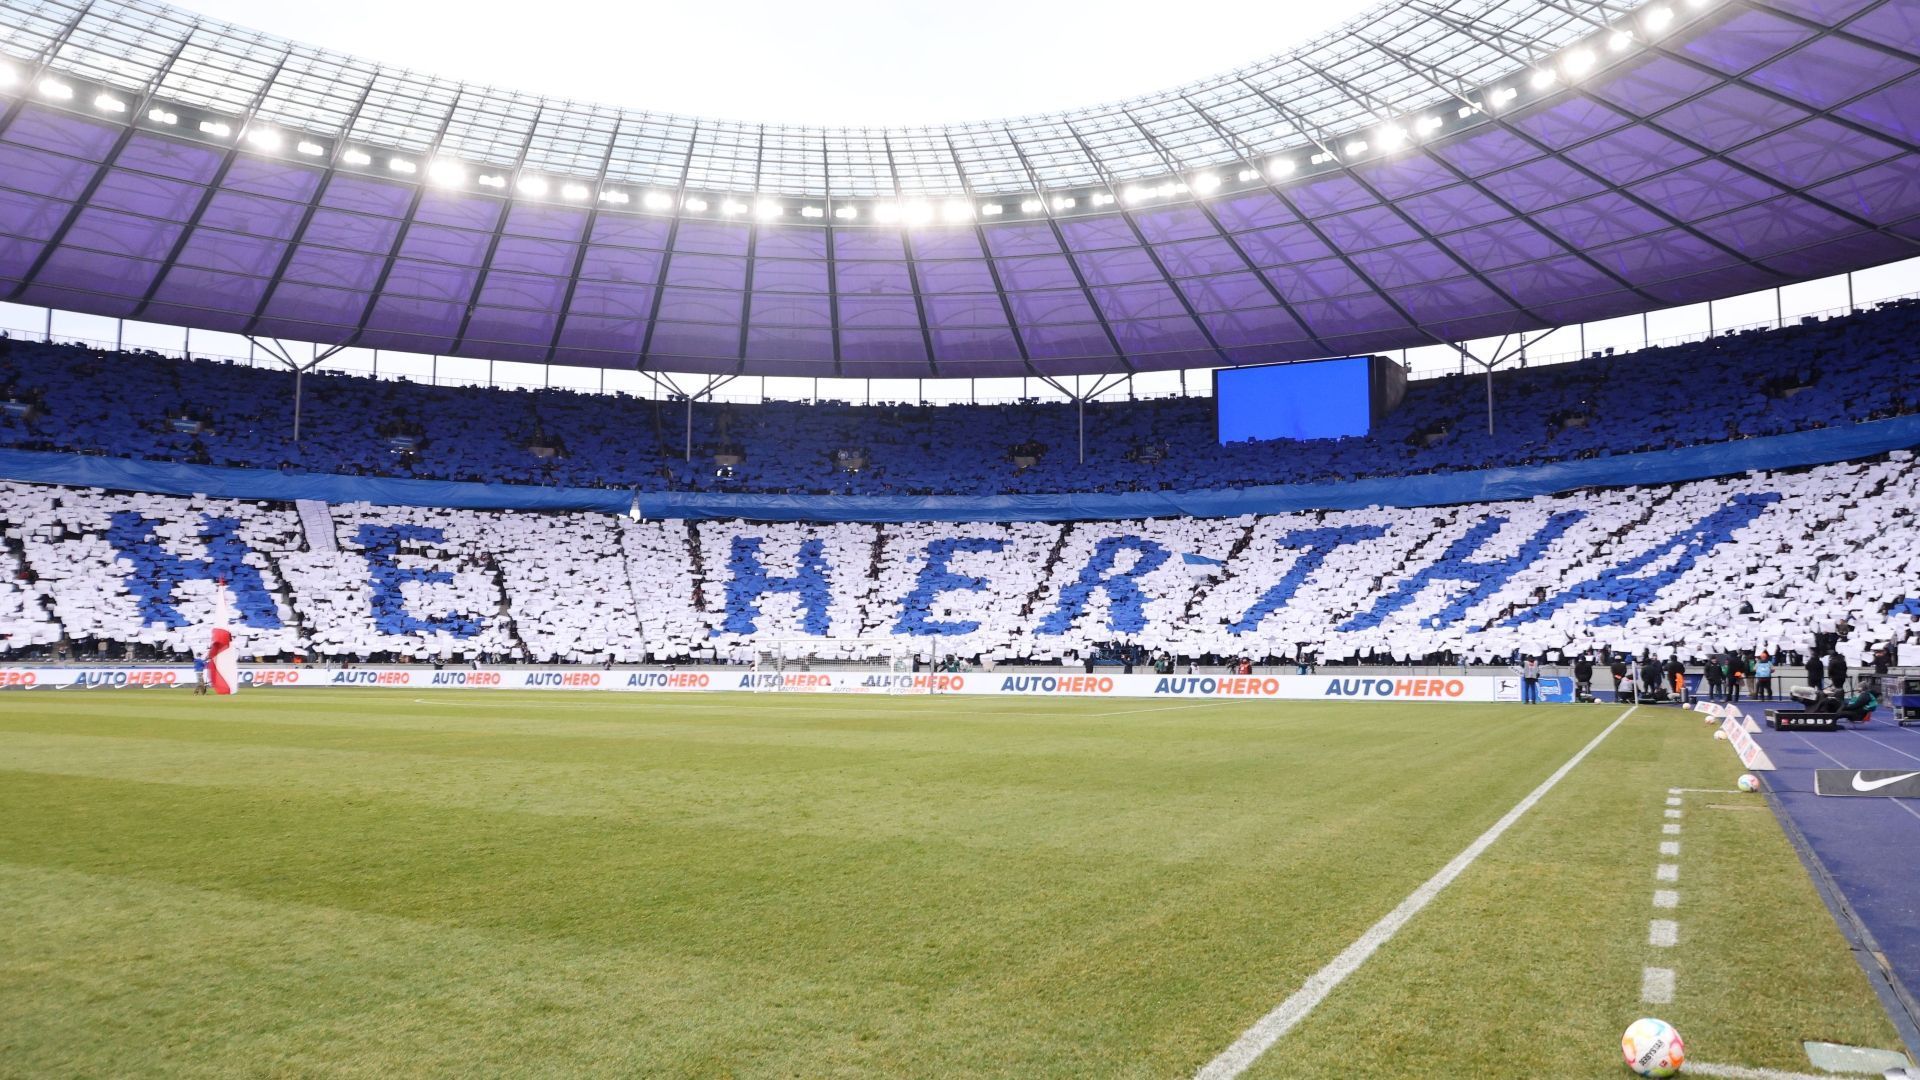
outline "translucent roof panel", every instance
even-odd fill
[[[1515,0],[1403,3],[1379,9],[1308,47],[1193,85],[1075,112],[936,128],[841,130],[716,121],[548,99],[391,69],[133,0],[0,0],[0,295],[11,301],[313,342],[501,359],[698,372],[903,378],[1116,372],[1351,354],[1538,329],[1724,296],[1908,257],[1920,246],[1920,50],[1913,41],[1920,0],[1778,0],[1606,6]]]

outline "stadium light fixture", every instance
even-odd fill
[[[1002,215],[1004,211],[1004,207],[1001,204],[993,203],[982,205],[981,210],[981,216],[996,217]]]
[[[326,149],[319,144],[305,140],[297,142],[296,150],[300,155],[315,157],[324,155]]]
[[[631,197],[626,192],[613,189],[603,189],[599,194],[599,201],[613,205],[620,206],[628,205],[631,201]]]
[[[709,204],[705,199],[697,196],[684,198],[682,205],[684,209],[697,213],[707,211]]]
[[[428,178],[434,184],[451,187],[463,185],[467,177],[466,170],[457,162],[443,159],[432,162],[428,168]]]
[[[521,177],[516,184],[516,190],[521,194],[533,197],[541,197],[546,195],[550,189],[548,183],[544,178],[529,175]]]
[[[1209,194],[1217,190],[1221,184],[1221,180],[1217,175],[1210,173],[1202,173],[1194,176],[1190,182],[1190,187],[1195,191],[1201,194]]]
[[[721,206],[721,213],[730,216],[735,216],[747,212],[749,208],[747,205],[734,200],[725,200]]]
[[[942,205],[941,215],[944,221],[951,223],[960,223],[972,220],[974,214],[972,205],[964,201],[956,200],[949,200]]]
[[[274,151],[280,149],[284,141],[279,132],[269,127],[259,126],[249,126],[244,133],[245,141],[259,149],[267,151]]]
[[[872,209],[875,221],[882,224],[893,224],[899,222],[901,215],[900,207],[894,203],[878,203]]]
[[[857,218],[858,214],[857,210],[854,206],[848,205],[845,205],[834,208],[833,215],[837,220],[853,220]]]
[[[356,166],[366,166],[371,164],[371,156],[362,151],[349,149],[342,156],[342,161],[346,164]]]
[[[1595,55],[1591,50],[1582,48],[1569,53],[1564,62],[1564,68],[1570,78],[1577,78],[1584,75],[1592,69],[1597,61]]]
[[[664,192],[654,191],[648,191],[642,195],[642,204],[647,210],[662,211],[671,209],[673,202],[672,197]]]
[[[1243,183],[1255,181],[1261,177],[1258,169],[1246,168],[1238,171],[1236,175],[1238,181]]]
[[[174,125],[178,123],[178,115],[161,108],[152,108],[146,116],[152,122],[165,125]]]
[[[1671,23],[1673,16],[1671,9],[1663,6],[1657,6],[1648,10],[1645,16],[1645,24],[1648,29],[1655,32],[1662,30]]]
[[[1614,31],[1608,38],[1608,49],[1615,53],[1623,52],[1633,44],[1633,39],[1630,32],[1623,30]]]
[[[1363,140],[1351,140],[1342,149],[1343,153],[1350,157],[1357,156],[1366,152],[1369,148],[1369,144]]]
[[[206,134],[223,138],[231,135],[231,126],[224,122],[209,120],[199,122],[198,130]]]
[[[760,201],[755,208],[755,213],[758,218],[765,220],[776,218],[782,215],[783,209],[780,204],[769,201]]]
[[[1289,177],[1297,171],[1297,163],[1291,159],[1277,158],[1268,163],[1268,175],[1276,179]]]
[[[1034,213],[1041,213],[1044,209],[1044,205],[1040,200],[1034,199],[1029,199],[1021,201],[1020,208],[1022,212],[1031,214]]]
[[[915,200],[903,204],[900,208],[901,217],[904,222],[911,226],[923,225],[931,221],[934,215],[933,207],[929,203],[919,200]]]
[[[1061,211],[1073,209],[1076,205],[1076,201],[1073,197],[1063,196],[1059,196],[1052,200],[1053,209],[1057,211]]]
[[[585,201],[592,193],[586,185],[575,183],[563,184],[561,191],[562,197],[571,201]]]
[[[419,169],[415,162],[401,158],[394,157],[389,159],[387,164],[390,171],[403,175],[414,175]]]
[[[824,209],[816,205],[803,205],[800,209],[800,216],[809,219],[818,219],[824,217],[825,212]]]
[[[1398,125],[1388,125],[1378,130],[1375,135],[1373,141],[1381,150],[1388,151],[1397,149],[1406,143],[1409,138],[1409,134],[1405,128]]]
[[[1314,155],[1309,159],[1311,165],[1318,165],[1325,164],[1334,160],[1335,156],[1331,151],[1323,151]]]
[[[0,64],[0,88],[10,88],[18,82],[18,74],[12,67]]]
[[[103,112],[118,114],[126,112],[128,107],[126,102],[111,95],[105,93],[96,96],[93,103],[96,108]]]
[[[502,174],[483,174],[477,177],[477,182],[480,186],[498,190],[507,187],[507,177]]]
[[[1534,71],[1529,78],[1529,85],[1536,90],[1543,90],[1553,85],[1557,80],[1557,76],[1551,68],[1541,68]]]
[[[51,100],[62,101],[73,99],[74,93],[72,86],[55,79],[43,79],[37,86],[42,96]]]
[[[1096,207],[1101,207],[1110,205],[1116,200],[1113,195],[1103,192],[1095,192],[1090,195],[1089,200],[1091,206]]]
[[[1491,102],[1496,105],[1503,105],[1513,100],[1518,94],[1518,88],[1510,86],[1495,90]]]
[[[1435,116],[1428,116],[1420,119],[1416,125],[1418,132],[1422,135],[1428,135],[1442,127],[1444,123],[1443,117]]]
[[[1134,205],[1144,201],[1152,196],[1152,192],[1148,189],[1137,186],[1130,186],[1122,190],[1121,197],[1127,205]]]

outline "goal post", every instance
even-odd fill
[[[756,644],[753,685],[755,692],[819,692],[930,693],[934,680],[915,676],[915,650],[911,641],[890,637],[867,638],[795,638],[767,640]]]

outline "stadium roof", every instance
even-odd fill
[[[1422,0],[1386,6],[1297,51],[1189,87],[1071,113],[941,128],[832,130],[710,121],[560,101],[436,79],[218,24],[145,0],[0,0],[0,299],[263,336],[494,359],[699,372],[868,377],[1075,375],[1359,353],[1538,329],[1745,292],[1920,254],[1920,0],[1650,0],[1640,6],[1534,0]]]

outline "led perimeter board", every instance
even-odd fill
[[[1249,440],[1334,438],[1367,435],[1373,422],[1397,407],[1405,394],[1405,371],[1391,360],[1376,356],[1215,369],[1213,391],[1216,404],[1218,441],[1223,444]]]

